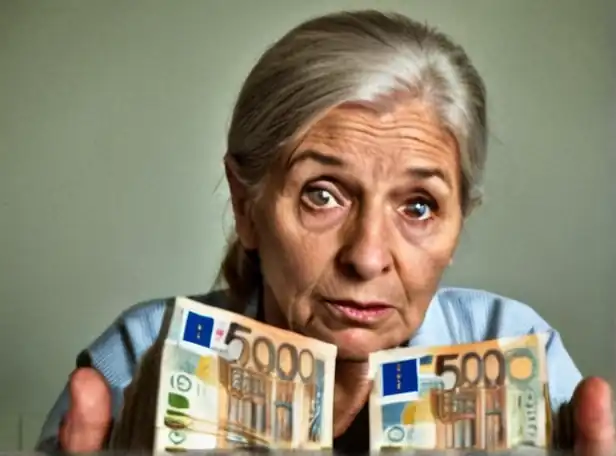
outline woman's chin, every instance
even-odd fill
[[[338,347],[338,359],[343,359],[351,361],[367,361],[370,354],[377,351],[395,347],[396,343],[388,343],[388,337],[366,329],[360,328],[351,328],[340,331],[337,331],[329,336],[332,343]]]

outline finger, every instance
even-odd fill
[[[612,393],[609,384],[601,378],[594,377],[590,377],[581,382],[576,389],[573,399],[573,411],[575,427],[576,441],[576,446],[581,445],[592,447],[601,447],[605,444],[611,444],[614,440],[615,434],[612,404]]]
[[[60,443],[63,450],[70,452],[89,452],[101,450],[108,433],[111,420],[111,395],[106,382],[102,375],[92,368],[82,368],[77,370],[72,374],[69,385],[70,395],[70,407],[60,431]]]

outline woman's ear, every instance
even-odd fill
[[[234,163],[233,158],[225,157],[225,168],[226,176],[229,186],[232,205],[234,214],[236,231],[238,237],[241,244],[245,250],[252,250],[257,249],[257,239],[256,230],[252,214],[252,201],[247,187],[238,176],[237,170]]]

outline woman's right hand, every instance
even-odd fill
[[[69,381],[70,399],[69,411],[65,416],[59,432],[59,440],[62,451],[73,453],[82,452],[93,452],[102,450],[108,436],[112,420],[111,403],[111,394],[108,386],[103,376],[93,368],[80,368],[73,372]]]

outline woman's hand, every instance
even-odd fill
[[[605,380],[593,376],[582,381],[577,387],[572,401],[575,439],[575,450],[583,454],[598,455],[612,453],[615,448],[615,442],[616,432],[614,423],[612,395],[611,388]]]
[[[79,452],[96,452],[104,449],[108,442],[111,449],[128,450],[151,450],[153,446],[156,408],[156,396],[158,385],[162,344],[157,342],[145,353],[133,381],[124,389],[124,400],[121,416],[114,424],[113,435],[110,435],[112,419],[110,390],[103,376],[93,368],[83,368],[75,371],[70,380],[70,408],[60,429],[60,444],[63,451],[72,453]]]
[[[73,373],[69,382],[70,398],[70,408],[62,424],[59,435],[60,446],[63,451],[72,453],[81,452],[94,452],[102,449],[108,435],[112,418],[111,407],[111,394],[104,377],[93,368],[80,368]]]

